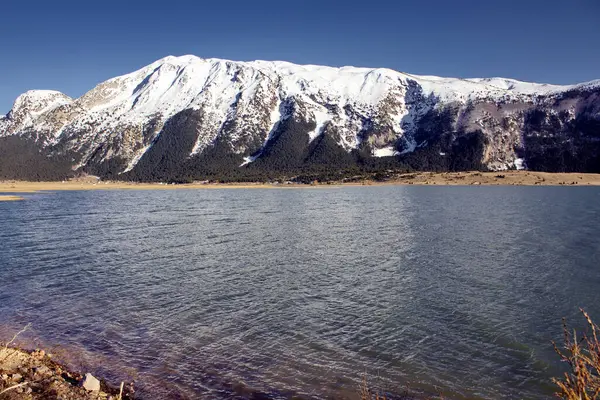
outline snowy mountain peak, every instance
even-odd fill
[[[493,78],[477,78],[467,79],[467,81],[484,84],[493,87],[504,90],[526,94],[545,94],[565,90],[570,87],[568,86],[532,83],[520,81],[513,79],[495,77]]]
[[[499,169],[523,165],[518,154],[523,148],[530,110],[552,110],[544,119],[533,119],[536,129],[561,126],[574,131],[579,128],[570,125],[582,109],[595,119],[599,110],[596,89],[600,87],[600,80],[577,85],[564,86],[530,83],[504,78],[484,78],[462,79],[414,75],[384,68],[336,67],[313,65],[298,65],[282,61],[235,61],[186,55],[165,57],[133,72],[107,80],[75,100],[56,91],[30,91],[18,97],[8,115],[0,118],[0,138],[13,135],[31,137],[49,149],[60,145],[63,153],[75,154],[75,169],[109,168],[115,174],[134,172],[139,161],[149,169],[151,156],[166,137],[164,132],[186,132],[185,141],[175,140],[180,149],[177,157],[190,160],[200,157],[217,144],[246,166],[253,165],[279,148],[310,146],[310,150],[326,139],[327,146],[336,146],[347,154],[357,151],[377,157],[407,155],[429,146],[445,134],[449,137],[437,154],[449,154],[451,144],[467,132],[481,132],[487,147],[480,160],[488,168]],[[275,146],[283,138],[289,142]],[[155,163],[164,159],[156,156]]]
[[[15,101],[11,111],[14,113],[25,111],[32,114],[39,114],[50,111],[54,108],[63,105],[71,103],[73,100],[69,97],[61,92],[50,90],[30,90],[20,95]]]

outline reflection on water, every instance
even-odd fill
[[[560,336],[560,317],[575,317],[579,305],[600,317],[600,189],[593,188],[483,187],[352,187],[325,189],[78,192],[33,195],[23,202],[0,204],[0,271],[3,277],[0,295],[0,335],[32,321],[35,336],[44,343],[60,345],[65,356],[116,380],[127,374],[136,376],[141,395],[150,398],[196,397],[207,393],[212,398],[247,398],[261,393],[270,398],[352,397],[364,372],[381,388],[400,394],[405,385],[430,393],[444,392],[448,398],[547,398],[552,391],[548,378],[560,370],[548,341]]]

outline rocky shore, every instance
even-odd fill
[[[132,399],[134,391],[132,385],[122,385],[118,388],[114,387],[88,373],[84,374],[71,371],[61,364],[53,360],[52,355],[42,350],[28,351],[22,349],[10,347],[0,347],[0,399],[4,400],[19,399],[31,400],[35,399],[104,400],[117,400]]]

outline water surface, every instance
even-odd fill
[[[291,398],[346,398],[354,396],[356,386],[365,372],[373,383],[391,393],[401,393],[406,386],[456,399],[539,399],[551,397],[550,378],[561,370],[549,341],[560,338],[560,319],[564,316],[581,326],[577,311],[580,305],[600,320],[600,188],[572,187],[432,187],[389,186],[302,189],[245,189],[150,191],[90,191],[27,195],[26,201],[0,204],[0,321],[6,333],[31,321],[35,339],[67,349],[61,354],[117,381],[126,370],[135,376],[139,393],[143,398]]]

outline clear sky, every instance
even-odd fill
[[[240,60],[264,59],[337,66],[385,67],[416,74],[462,77],[509,77],[522,80],[562,84],[581,82],[600,78],[600,0],[342,0],[198,0],[194,1],[80,0],[3,0],[0,9],[0,115],[8,112],[18,94],[30,89],[56,89],[76,98],[103,80],[132,71],[167,55],[193,54],[205,58],[213,57]]]

